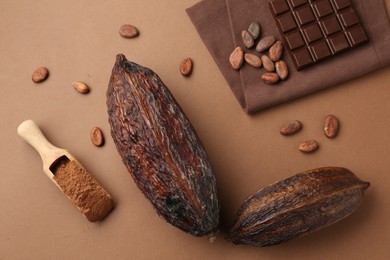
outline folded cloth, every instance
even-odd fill
[[[241,39],[241,31],[247,28],[252,21],[258,21],[262,28],[262,35],[273,35],[278,39],[282,39],[268,6],[269,0],[204,0],[187,9],[188,14],[204,43],[230,87],[243,109],[247,113],[253,113],[276,105],[338,84],[365,74],[390,64],[390,25],[385,6],[384,0],[352,0],[352,3],[369,38],[369,43],[334,57],[298,72],[295,68],[286,50],[283,58],[289,67],[290,74],[288,79],[272,86],[268,85],[261,81],[259,71],[245,64],[239,71],[232,69],[229,62],[229,57],[235,46],[240,46],[245,49]]]

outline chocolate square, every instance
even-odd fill
[[[285,42],[287,42],[288,47],[292,50],[296,49],[297,48],[301,47],[305,45],[305,42],[300,32],[301,31],[294,31],[286,35],[285,36]]]
[[[274,0],[270,2],[270,6],[272,7],[273,11],[276,15],[279,15],[289,10],[289,7],[286,1],[287,0]]]
[[[337,11],[339,11],[347,7],[351,6],[351,0],[332,0],[333,3]]]
[[[316,61],[319,61],[327,58],[331,56],[332,54],[332,53],[325,39],[310,46],[310,49]]]
[[[269,3],[270,10],[282,36],[287,49],[297,70],[301,70],[323,60],[333,57],[342,52],[359,46],[369,41],[368,37],[350,0],[271,0]]]
[[[362,26],[361,25],[357,25],[347,30],[347,35],[349,39],[351,44],[353,47],[358,46],[368,41],[368,38]]]
[[[309,1],[307,0],[290,0],[291,6],[294,8],[296,8],[303,5],[304,4],[305,4]]]
[[[302,68],[306,67],[314,62],[314,61],[309,51],[305,46],[304,48],[302,48],[293,53],[293,60],[295,64],[296,67]]]
[[[285,33],[294,29],[297,28],[294,17],[293,17],[292,13],[288,13],[280,17],[279,18],[278,20],[280,28],[283,33]]]
[[[332,16],[330,17],[325,19],[321,21],[321,25],[323,30],[327,36],[328,36],[335,33],[340,31],[342,28],[336,16]]]
[[[349,9],[345,11],[344,11],[338,15],[343,26],[346,28],[350,27],[358,23],[359,23],[359,19],[356,14],[354,10],[353,9]]]
[[[310,6],[305,6],[305,7],[298,9],[295,13],[298,21],[301,26],[309,23],[314,21],[316,19],[314,15]]]
[[[330,47],[331,47],[333,53],[339,53],[349,48],[350,46],[348,41],[347,38],[343,32],[338,34],[337,34],[328,39]]]
[[[317,23],[313,23],[315,24],[312,24],[307,27],[303,28],[303,31],[302,29],[305,38],[308,43],[311,43],[315,41],[323,38],[323,35],[321,30],[318,24]]]
[[[320,0],[315,2],[314,1],[313,7],[316,12],[318,17],[321,18],[322,18],[328,15],[333,13],[333,9],[331,3],[330,4],[329,0]]]

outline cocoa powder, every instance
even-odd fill
[[[64,156],[50,168],[54,175],[54,179],[60,188],[67,196],[70,200],[89,221],[92,222],[98,221],[104,219],[112,209],[114,205],[113,201],[107,192],[87,171],[76,162]]]

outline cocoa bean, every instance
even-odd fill
[[[236,47],[231,54],[229,58],[229,61],[233,69],[238,70],[240,69],[243,63],[244,59],[244,53],[241,47]]]
[[[74,81],[72,84],[76,91],[82,94],[86,94],[89,93],[90,89],[89,89],[88,85],[85,84],[85,83],[77,81]]]
[[[119,33],[122,37],[127,38],[133,38],[138,36],[139,34],[139,33],[138,29],[134,26],[129,24],[125,24],[120,27]]]
[[[292,120],[294,121],[289,121],[282,125],[280,129],[280,133],[283,135],[290,135],[294,134],[298,132],[302,129],[302,124],[301,122],[297,120]]]
[[[282,57],[283,51],[283,45],[281,41],[277,41],[270,47],[269,51],[269,55],[270,59],[274,62],[278,61]]]
[[[259,24],[260,23],[258,23],[254,21],[249,25],[248,32],[251,34],[255,40],[259,37],[261,32],[261,28]]]
[[[262,66],[262,63],[261,58],[256,55],[248,53],[247,52],[244,56],[244,58],[247,64],[248,64],[256,68],[258,68]]]
[[[275,71],[275,65],[267,55],[262,55],[261,58],[262,63],[265,70],[269,72],[271,72]]]
[[[256,48],[256,51],[261,52],[263,52],[267,50],[274,44],[276,40],[274,36],[270,35],[271,36],[266,36],[261,39],[258,44]]]
[[[339,121],[337,117],[333,115],[329,115],[325,118],[324,125],[324,131],[325,135],[329,138],[333,138],[337,136],[339,129]]]
[[[313,140],[308,140],[304,142],[302,142],[299,146],[299,150],[304,153],[311,153],[315,151],[319,148],[319,145],[317,141]]]
[[[32,80],[33,82],[38,83],[42,82],[48,78],[49,74],[49,72],[47,68],[45,67],[40,67],[36,70],[35,70],[32,76]]]
[[[183,76],[189,76],[192,72],[193,67],[193,63],[192,59],[188,57],[188,58],[185,59],[181,62],[180,67],[180,71]]]
[[[289,75],[289,71],[286,63],[282,60],[275,62],[275,64],[276,72],[279,76],[281,80],[285,80],[288,76]]]
[[[269,73],[264,73],[261,77],[262,80],[267,84],[271,85],[277,83],[279,81],[279,77],[276,73],[272,73],[268,72]]]
[[[228,233],[229,238],[236,244],[247,244],[257,246],[268,246],[278,244],[294,238],[303,236],[333,224],[345,218],[357,210],[360,206],[363,200],[363,194],[370,184],[359,179],[352,172],[347,169],[339,167],[324,167],[303,172],[269,186],[257,192],[244,201],[239,210],[234,224]]]
[[[116,59],[107,91],[107,108],[112,137],[123,162],[139,188],[151,202],[159,215],[168,222],[184,231],[196,236],[206,235],[213,232],[217,228],[219,221],[219,207],[214,172],[205,150],[200,140],[190,122],[173,96],[156,73],[147,68],[126,60],[125,55],[119,54]]]
[[[254,40],[253,36],[248,32],[249,31],[243,30],[241,34],[242,39],[243,41],[243,45],[244,43],[245,47],[249,49],[253,47],[254,45]]]
[[[90,137],[92,144],[98,147],[103,146],[104,144],[104,137],[101,129],[97,127],[93,127],[90,132]]]

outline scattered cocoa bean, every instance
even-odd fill
[[[313,140],[307,140],[309,141],[302,142],[299,146],[299,150],[304,153],[310,153],[316,151],[319,147],[319,145],[317,141]]]
[[[248,32],[251,34],[255,40],[259,37],[261,32],[261,28],[259,24],[260,23],[258,23],[254,21],[249,25]]]
[[[297,120],[292,120],[294,121],[289,121],[282,125],[280,129],[280,133],[283,135],[290,135],[294,134],[298,132],[302,129],[302,124],[301,122]]]
[[[180,71],[183,76],[189,76],[192,72],[193,67],[193,63],[192,59],[188,57],[188,58],[185,59],[181,62],[180,67]]]
[[[229,61],[234,70],[238,70],[240,69],[243,63],[244,59],[244,53],[241,47],[240,48],[239,46],[234,49],[229,58]]]
[[[98,147],[103,146],[104,142],[104,137],[101,129],[97,127],[93,127],[90,132],[90,136],[92,144]]]
[[[248,32],[249,31],[243,30],[241,34],[242,39],[245,46],[245,47],[249,49],[253,47],[254,45],[254,40],[253,36]]]
[[[339,129],[339,121],[337,117],[333,115],[329,115],[325,118],[324,125],[324,131],[325,135],[329,138],[333,138],[337,136]]]
[[[277,41],[270,47],[269,51],[269,55],[270,59],[274,62],[279,61],[282,56],[283,52],[283,45],[281,41]]]
[[[262,66],[262,63],[261,58],[254,54],[246,53],[244,56],[244,58],[246,62],[247,63],[252,66],[256,68],[258,68]]]
[[[271,85],[277,83],[279,81],[279,77],[276,73],[272,73],[268,72],[266,73],[264,73],[261,77],[262,80],[267,84]]]
[[[139,33],[138,29],[134,26],[129,24],[125,24],[120,27],[119,33],[122,37],[127,38],[133,38],[138,36],[139,34]]]
[[[256,51],[261,52],[263,52],[270,48],[275,42],[276,40],[274,36],[270,35],[271,36],[266,36],[261,39],[258,44],[256,48]]]
[[[35,70],[32,76],[32,80],[33,82],[38,83],[42,82],[48,78],[49,74],[49,72],[47,68],[45,67],[40,67],[36,70]]]
[[[285,80],[288,76],[289,75],[289,71],[286,63],[282,60],[275,62],[275,64],[276,72],[279,76],[281,80]]]
[[[266,71],[271,72],[275,71],[275,65],[267,55],[262,55],[261,59],[263,66]]]
[[[77,90],[76,91],[82,94],[86,94],[88,93],[90,89],[89,89],[88,85],[85,84],[85,83],[77,81],[75,81],[72,83],[73,87]]]

